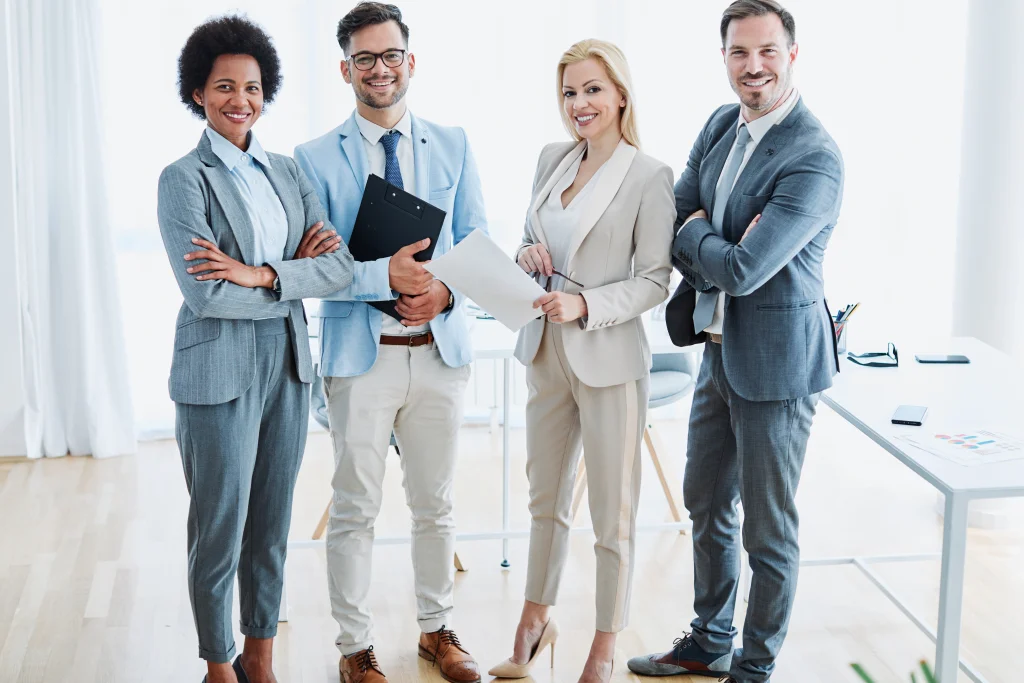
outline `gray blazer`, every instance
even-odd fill
[[[169,385],[170,397],[174,402],[211,405],[233,400],[247,391],[256,374],[254,318],[288,317],[299,380],[309,384],[313,375],[305,314],[301,299],[324,297],[351,284],[354,259],[344,245],[336,252],[313,258],[269,262],[280,278],[280,294],[264,288],[247,288],[225,281],[198,281],[186,271],[185,254],[198,249],[191,241],[195,236],[213,242],[230,257],[250,265],[264,265],[253,263],[254,232],[242,198],[222,161],[216,156],[204,131],[197,148],[165,168],[160,177],[158,191],[158,218],[162,238],[184,302],[178,313]],[[271,167],[265,171],[285,210],[288,226],[285,254],[294,255],[304,231],[322,219],[325,229],[333,229],[309,180],[290,157],[269,153]]]
[[[784,120],[770,129],[757,146],[731,192],[723,219],[723,237],[716,234],[707,219],[696,219],[677,233],[672,250],[673,264],[685,277],[666,308],[666,323],[673,342],[681,346],[705,341],[706,334],[694,332],[692,317],[697,290],[704,291],[715,285],[726,294],[723,336],[723,365],[729,382],[741,397],[756,401],[785,400],[817,393],[830,387],[838,366],[832,317],[825,301],[822,264],[826,247],[840,211],[844,178],[843,162],[838,146],[801,100]],[[735,138],[739,104],[721,106],[711,117],[693,145],[686,168],[675,187],[678,228],[690,215],[702,207],[710,217],[716,185]],[[760,212],[762,218],[741,245],[740,240],[750,221]]]

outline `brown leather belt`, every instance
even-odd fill
[[[707,339],[713,343],[721,345],[722,343],[722,335],[713,333],[707,333]]]
[[[414,347],[430,344],[434,342],[434,335],[429,331],[423,334],[411,335],[380,335],[380,344],[385,345],[390,345]]]

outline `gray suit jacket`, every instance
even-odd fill
[[[226,281],[199,281],[185,270],[192,262],[186,262],[183,255],[198,249],[191,241],[195,236],[212,242],[229,256],[250,265],[254,264],[254,231],[242,199],[223,162],[216,156],[204,131],[197,148],[165,168],[159,179],[158,216],[161,235],[184,302],[178,313],[169,385],[171,399],[179,403],[216,404],[234,400],[248,389],[256,374],[254,318],[288,317],[297,372],[302,382],[309,383],[313,375],[306,319],[301,299],[326,296],[351,284],[353,260],[347,248],[315,258],[269,262],[279,276],[281,293],[262,288],[249,289]],[[333,229],[309,180],[290,157],[269,153],[271,167],[265,171],[286,212],[288,227],[285,255],[294,255],[304,231],[318,221],[324,221],[324,229]]]
[[[716,286],[726,294],[723,336],[723,365],[730,384],[741,397],[757,401],[784,400],[814,394],[830,387],[838,366],[832,318],[825,301],[822,264],[827,243],[840,212],[844,176],[843,161],[837,145],[801,100],[783,121],[771,128],[756,148],[730,194],[723,221],[723,237],[715,233],[708,219],[696,219],[677,232],[673,247],[673,264],[685,276],[666,308],[666,323],[673,342],[681,346],[704,341],[706,334],[694,332],[692,317],[697,292]],[[711,216],[716,184],[735,139],[739,104],[721,106],[711,117],[693,145],[686,168],[675,187],[677,227],[701,207]],[[739,244],[746,227],[759,212],[763,217],[744,241]]]

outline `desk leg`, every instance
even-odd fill
[[[502,429],[503,435],[503,487],[502,510],[502,528],[504,532],[509,532],[510,480],[510,415],[512,372],[512,358],[503,358],[503,425]],[[500,565],[504,568],[511,567],[508,560],[509,540],[506,536],[503,540],[503,559]]]
[[[958,677],[960,640],[966,547],[968,500],[955,494],[947,494],[945,504],[943,545],[941,573],[937,638],[936,643],[936,674],[938,683],[955,683]]]

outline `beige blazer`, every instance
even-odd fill
[[[676,216],[671,169],[622,140],[596,181],[570,243],[566,275],[584,285],[582,289],[567,281],[565,292],[583,294],[588,306],[588,319],[563,325],[563,344],[572,370],[582,383],[594,387],[611,386],[642,378],[651,368],[651,355],[640,315],[667,298],[671,267],[670,257]],[[556,183],[585,149],[587,143],[563,142],[546,145],[540,155],[523,240],[514,257],[530,245],[548,243],[538,212]],[[525,366],[533,361],[541,342],[545,321],[542,316],[520,330],[515,355]]]

